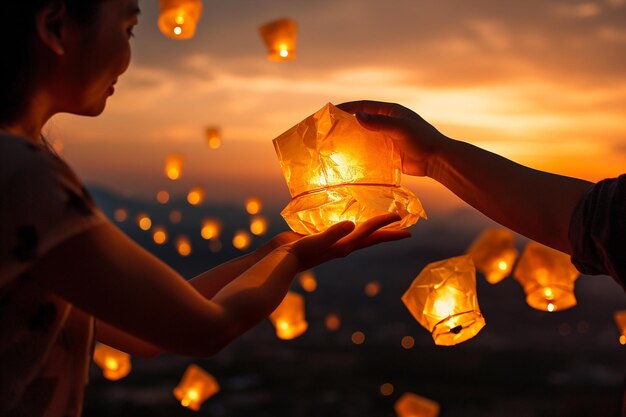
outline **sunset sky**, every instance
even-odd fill
[[[360,99],[398,102],[414,110],[447,135],[470,142],[532,167],[595,180],[625,172],[626,162],[626,5],[624,0],[581,1],[421,0],[366,1],[360,0],[252,0],[204,1],[204,10],[195,38],[184,41],[168,39],[157,30],[158,1],[142,0],[142,12],[133,45],[133,61],[127,73],[122,76],[104,114],[95,119],[60,115],[47,126],[50,138],[63,143],[63,153],[88,184],[105,186],[130,196],[151,197],[162,187],[180,195],[196,184],[207,188],[209,202],[237,202],[254,193],[282,207],[290,198],[270,140],[327,104]],[[257,26],[280,17],[289,17],[298,22],[298,58],[292,62],[269,62]],[[426,206],[457,207],[459,201],[431,181],[406,178],[402,181],[420,197]],[[164,159],[169,152],[180,152],[186,160],[182,178],[175,183],[163,176]],[[202,132],[208,124],[223,128],[223,147],[217,150],[208,149]]]

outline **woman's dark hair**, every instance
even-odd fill
[[[98,4],[105,0],[14,0],[5,2],[1,7],[5,20],[0,26],[0,53],[3,59],[0,65],[0,126],[12,122],[22,114],[27,106],[32,94],[32,82],[36,63],[33,54],[37,40],[35,18],[38,12],[48,5],[55,3],[60,7],[64,5],[69,15],[78,22],[87,24],[95,17]]]

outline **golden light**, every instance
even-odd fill
[[[246,210],[249,214],[254,215],[258,214],[262,208],[262,204],[261,200],[257,197],[251,197],[247,199],[245,204]]]
[[[526,300],[529,306],[539,310],[551,312],[563,310],[573,307],[577,303],[574,293],[574,283],[580,274],[572,264],[568,255],[535,242],[529,242],[525,248],[514,271],[514,276],[522,286],[526,294]]]
[[[209,240],[219,238],[221,232],[222,226],[221,222],[217,219],[213,218],[206,218],[202,220],[201,235],[205,240]]]
[[[102,370],[105,378],[111,380],[118,380],[128,375],[131,370],[131,360],[130,355],[126,353],[104,344],[97,343],[94,349],[93,357],[94,361]]]
[[[250,218],[250,229],[251,233],[258,236],[262,235],[266,233],[268,228],[268,221],[262,216],[258,215]]]
[[[295,21],[287,18],[282,18],[270,22],[259,27],[259,32],[268,50],[267,58],[271,61],[286,61],[295,59],[296,55],[297,25]]]
[[[310,271],[305,271],[300,274],[298,278],[298,281],[303,290],[310,292],[314,292],[317,288],[317,282],[314,272],[309,270]]]
[[[415,342],[413,337],[409,336],[404,336],[401,340],[401,346],[405,349],[410,349],[414,347]]]
[[[161,32],[168,37],[175,39],[188,39],[194,36],[197,24],[202,14],[202,4],[201,0],[160,0],[160,14],[158,20],[158,25]]]
[[[293,200],[280,212],[292,230],[301,234],[310,234],[320,232],[341,220],[350,220],[357,224],[361,223],[375,216],[392,212],[400,215],[401,220],[386,227],[396,230],[408,227],[426,215],[417,197],[409,190],[401,187],[401,156],[390,137],[364,129],[354,116],[339,109],[329,103],[320,110],[272,141]]]
[[[220,391],[220,387],[216,379],[210,374],[195,364],[191,364],[186,369],[178,385],[174,388],[173,393],[175,397],[183,406],[195,411],[199,410],[203,402]]]
[[[499,282],[510,274],[518,254],[514,244],[514,234],[510,230],[503,228],[491,228],[484,231],[471,245],[467,252],[473,259],[476,269],[481,272],[489,283],[494,284]]]
[[[156,197],[157,201],[161,204],[165,204],[169,202],[170,198],[170,196],[168,192],[164,190],[160,190],[162,191],[158,191]]]
[[[182,220],[182,213],[178,210],[172,210],[169,214],[169,219],[172,224],[177,224],[181,222]]]
[[[126,221],[128,217],[128,211],[122,208],[118,208],[120,209],[116,209],[114,213],[114,219],[118,222],[122,222]]]
[[[187,197],[187,199],[188,203],[195,206],[201,204],[204,199],[205,195],[205,190],[201,187],[194,187],[188,192]]]
[[[341,325],[341,321],[339,316],[338,315],[333,313],[330,313],[326,315],[325,320],[325,324],[328,330],[335,331],[339,329]]]
[[[192,249],[190,241],[187,236],[179,236],[176,240],[175,246],[176,246],[177,251],[181,256],[185,257],[190,255],[192,251]]]
[[[297,293],[289,291],[281,303],[269,317],[270,321],[274,325],[277,337],[284,340],[294,339],[304,333],[308,329],[308,324],[305,318],[305,306],[304,297]]]
[[[232,243],[234,247],[240,250],[245,250],[250,246],[251,242],[251,237],[247,232],[242,230],[239,230],[235,232],[235,233],[232,240]]]
[[[216,127],[209,127],[205,129],[205,134],[208,145],[210,149],[220,149],[222,141],[221,140],[221,130]]]
[[[151,218],[145,213],[139,213],[136,218],[137,223],[140,229],[147,231],[151,228],[152,224]]]
[[[394,407],[397,417],[436,417],[439,415],[440,405],[436,402],[432,400],[413,393],[407,392],[402,395],[395,403]]]
[[[454,345],[474,337],[485,325],[485,321],[480,311],[476,293],[476,274],[472,259],[469,255],[465,255],[428,264],[419,274],[402,297],[402,301],[415,319],[431,333],[436,345]]]
[[[168,236],[167,232],[165,228],[160,226],[155,226],[152,232],[152,236],[155,243],[160,245],[166,243]]]
[[[365,335],[364,333],[360,331],[355,331],[351,336],[351,340],[353,344],[360,345],[364,343],[365,341]]]
[[[376,281],[372,281],[368,283],[367,283],[364,290],[366,295],[370,297],[374,297],[374,296],[378,295],[381,289],[380,283]]]
[[[165,173],[168,178],[172,180],[178,180],[181,175],[183,163],[183,159],[181,155],[177,154],[170,154],[166,160],[165,169]]]
[[[626,343],[626,310],[622,311],[618,311],[614,313],[614,319],[616,323],[620,333],[619,341],[621,345],[625,345]]]
[[[383,383],[380,387],[380,393],[384,396],[389,396],[393,394],[394,390],[394,386],[390,383]]]

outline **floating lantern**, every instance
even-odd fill
[[[260,34],[267,48],[268,52],[267,58],[271,61],[286,61],[295,59],[296,55],[297,23],[292,20],[287,18],[282,18],[270,22],[259,27]]]
[[[614,318],[617,325],[619,329],[620,333],[619,341],[621,345],[626,345],[626,311],[619,311],[614,313]]]
[[[167,157],[165,167],[165,173],[168,178],[172,180],[176,180],[180,178],[183,164],[183,159],[181,155],[177,154],[172,154]]]
[[[239,231],[236,231],[233,237],[232,243],[234,247],[240,250],[245,250],[249,247],[251,242],[251,238],[249,234],[245,231],[241,230],[237,230]]]
[[[246,210],[249,214],[254,215],[258,214],[260,211],[262,207],[262,203],[260,199],[256,197],[251,197],[247,199],[245,204]]]
[[[325,324],[328,330],[335,331],[339,329],[341,325],[341,321],[339,316],[338,315],[333,313],[329,313],[325,318]]]
[[[502,228],[492,228],[484,231],[472,244],[467,253],[473,258],[476,269],[481,272],[489,283],[496,284],[509,275],[511,272],[518,253],[514,245],[514,234],[510,230]]]
[[[195,206],[201,204],[204,199],[205,195],[205,190],[201,187],[193,187],[189,192],[187,195],[187,199],[188,203]]]
[[[160,245],[165,243],[167,241],[168,237],[168,236],[167,232],[165,228],[160,226],[155,226],[153,229],[152,233],[153,239],[155,243]]]
[[[297,293],[289,291],[281,303],[269,317],[270,321],[274,325],[277,337],[284,340],[294,339],[304,333],[308,329],[308,324],[305,318],[305,306],[303,296]]]
[[[381,287],[378,281],[372,281],[368,283],[367,283],[364,290],[366,295],[370,297],[374,297],[379,294]]]
[[[398,417],[436,417],[439,415],[440,405],[436,402],[427,398],[408,392],[402,395],[396,402],[394,406],[395,411]]]
[[[529,242],[523,252],[514,271],[514,276],[520,283],[524,289],[528,305],[539,310],[551,312],[572,307],[577,303],[574,293],[574,283],[579,274],[572,264],[568,255],[564,253],[535,242]]]
[[[201,0],[160,0],[160,14],[158,20],[158,26],[162,33],[168,37],[175,39],[188,39],[194,36],[196,29],[197,23],[201,16],[202,12],[202,4]]]
[[[93,357],[94,361],[102,370],[105,378],[111,380],[118,380],[128,375],[131,370],[131,364],[130,355],[126,353],[104,344],[99,343],[95,345]]]
[[[184,256],[182,257],[188,256],[191,254],[192,250],[191,244],[187,236],[179,236],[176,240],[175,246],[179,255]]]
[[[114,219],[118,222],[122,222],[126,221],[128,217],[128,211],[122,208],[118,208],[120,209],[116,209],[114,213]]]
[[[160,190],[162,191],[157,192],[156,198],[159,203],[161,204],[165,204],[170,201],[170,196],[168,192],[164,190]]]
[[[220,388],[216,379],[211,375],[195,364],[191,364],[187,368],[178,385],[174,388],[173,393],[176,398],[183,406],[195,411],[199,410],[202,403],[212,396],[219,392]]]
[[[258,236],[261,235],[265,234],[267,232],[268,224],[267,220],[262,216],[258,215],[253,217],[250,220],[250,229],[251,233]]]
[[[201,231],[201,235],[204,239],[209,240],[218,238],[220,235],[222,226],[220,220],[213,218],[205,218],[202,223]]]
[[[429,264],[422,270],[402,297],[402,301],[413,316],[421,325],[431,332],[436,345],[454,345],[474,337],[485,325],[485,321],[479,309],[476,291],[476,280],[475,269],[471,257],[465,255]]]
[[[152,226],[152,222],[149,216],[145,213],[139,213],[136,218],[137,223],[141,230],[148,231],[151,227]]]
[[[303,290],[310,292],[314,292],[317,288],[317,281],[315,275],[312,271],[304,271],[298,276],[298,281]]]
[[[376,216],[389,213],[398,213],[402,219],[386,228],[397,230],[410,226],[426,215],[417,197],[410,191],[400,186],[401,172],[401,157],[391,138],[362,128],[354,116],[337,108],[329,103],[317,112],[275,139],[273,143],[293,200],[280,213],[292,229],[299,234],[310,234],[323,231],[335,223],[348,219],[358,224]]]
[[[221,146],[221,132],[219,128],[215,127],[209,127],[205,129],[205,134],[208,146],[212,149],[219,149]]]

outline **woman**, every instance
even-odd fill
[[[351,222],[340,223],[321,234],[305,237],[289,232],[280,234],[255,252],[214,268],[188,282],[135,243],[104,217],[69,167],[50,150],[41,138],[40,129],[53,115],[62,112],[91,116],[101,114],[119,76],[127,69],[130,58],[129,40],[139,15],[137,0],[33,0],[8,2],[2,9],[9,17],[0,29],[3,56],[11,59],[0,66],[0,324],[0,416],[79,416],[95,332],[97,340],[137,356],[151,357],[165,350],[183,355],[212,356],[232,340],[268,316],[282,300],[297,273],[331,259],[345,256],[354,250],[382,242],[408,237],[409,233],[378,230],[399,218],[393,215],[378,217],[356,228]]]

